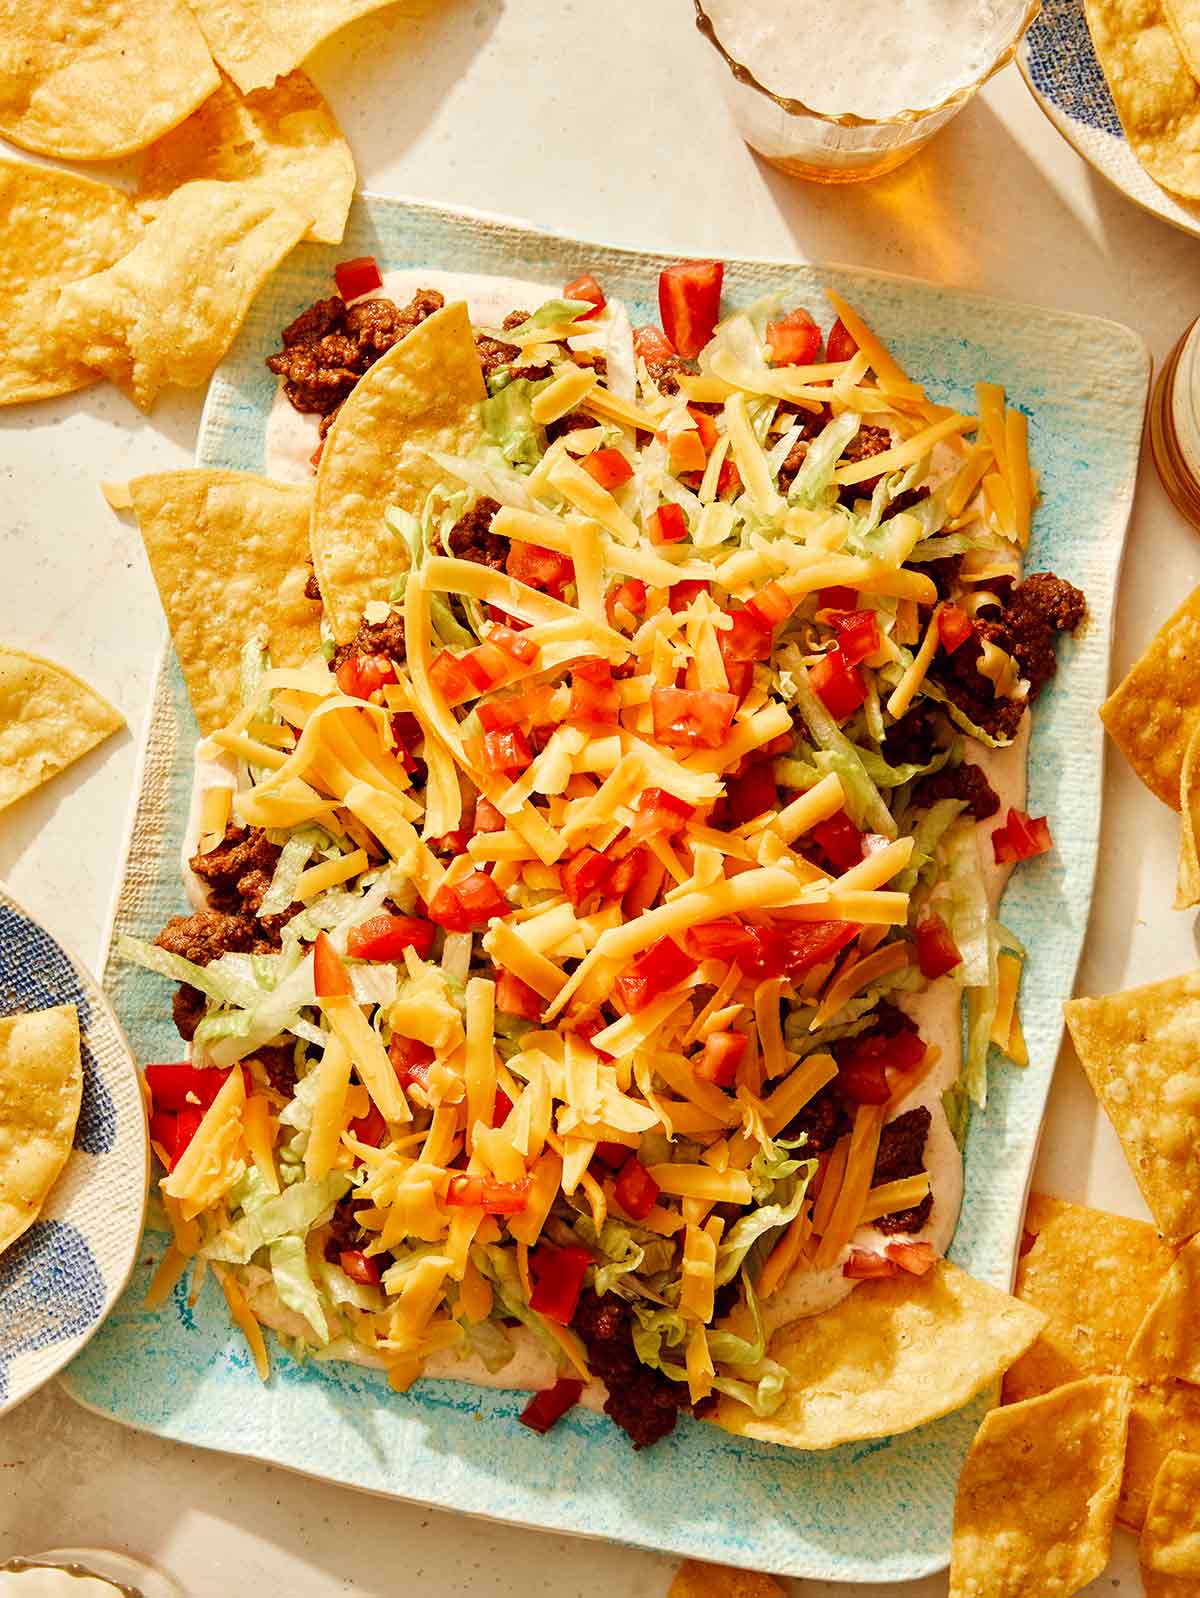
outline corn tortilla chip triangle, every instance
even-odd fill
[[[1139,1544],[1139,1559],[1148,1598],[1188,1598],[1200,1590],[1200,1454],[1174,1451],[1167,1455],[1155,1480]]]
[[[1105,1111],[1117,1132],[1134,1175],[1158,1227],[1168,1240],[1183,1240],[1200,1229],[1200,971],[1106,997],[1067,1001],[1063,1009],[1079,1058]]]
[[[51,314],[60,286],[103,270],[134,246],[143,226],[130,200],[120,190],[58,169],[36,166],[28,162],[0,161],[0,322],[4,358],[0,365],[0,404],[20,403],[77,390],[99,380],[99,374],[76,359],[73,349],[51,327]]]
[[[1131,1344],[1126,1362],[1127,1372],[1141,1380],[1159,1383],[1179,1378],[1200,1385],[1200,1239],[1193,1239],[1180,1252],[1154,1300],[1148,1308]]]
[[[52,157],[91,160],[116,157],[142,149],[188,115],[217,87],[218,77],[203,36],[184,0],[113,0],[101,8],[82,0],[40,0],[36,5],[0,0],[0,133],[19,146]]]
[[[1185,62],[1159,0],[1085,0],[1085,10],[1095,52],[1105,74],[1121,124],[1139,161],[1156,181],[1173,192],[1192,197],[1200,196],[1200,88]]]
[[[950,1598],[1066,1598],[1100,1574],[1108,1562],[1123,1464],[1133,1386],[1128,1378],[1101,1376],[1074,1382],[1043,1396],[991,1411],[982,1424],[962,1469],[956,1498],[950,1574]]]
[[[1181,768],[1180,793],[1181,835],[1174,909],[1181,910],[1200,905],[1200,793],[1200,716],[1192,724]]]
[[[206,735],[226,724],[239,709],[240,656],[243,648],[254,636],[263,639],[276,666],[298,666],[320,646],[319,607],[305,596],[310,490],[238,471],[197,469],[149,475],[130,483],[132,501],[200,729]]]
[[[1118,1507],[1118,1520],[1135,1530],[1141,1527],[1147,1514],[1154,1482],[1165,1459],[1173,1451],[1200,1452],[1200,1391],[1188,1384],[1176,1382],[1160,1386],[1136,1388],[1131,1417],[1122,1494]]]
[[[214,57],[244,93],[271,84],[276,78],[290,72],[326,38],[356,18],[389,4],[391,0],[308,0],[300,7],[291,0],[188,0]]]
[[[781,1329],[770,1344],[770,1356],[785,1367],[790,1376],[784,1404],[773,1416],[761,1419],[740,1404],[723,1398],[716,1414],[717,1423],[729,1431],[796,1448],[813,1450],[908,1431],[962,1407],[999,1377],[1032,1342],[1046,1321],[1040,1312],[943,1261],[926,1278],[900,1277],[866,1282],[839,1305]]]
[[[33,1224],[70,1154],[81,1102],[82,1074],[78,1018],[73,1004],[0,1019],[0,1253]]]
[[[76,674],[45,659],[12,648],[0,647],[0,809],[28,794],[81,758],[125,724],[122,715]]]
[[[668,1591],[667,1598],[787,1598],[783,1587],[771,1577],[763,1574],[690,1560],[685,1560],[679,1567]]]
[[[316,206],[316,213],[305,237],[334,244],[342,240],[356,175],[352,153],[325,100],[305,74],[296,71],[269,88],[243,96],[227,78],[193,115],[156,143],[147,154],[138,190],[143,215],[155,215],[167,197],[184,183],[203,179],[224,181],[268,177],[296,207]]]
[[[1195,590],[1169,619],[1099,711],[1105,726],[1137,775],[1166,806],[1179,808],[1182,765],[1189,737],[1200,714],[1200,589]]]
[[[165,384],[195,387],[205,383],[233,340],[261,284],[308,229],[315,206],[298,207],[282,197],[270,179],[242,182],[199,181],[186,184],[169,197],[133,249],[107,270],[69,285],[60,292],[55,320],[57,334],[75,346],[80,360],[120,386],[143,409],[149,409]]]
[[[1031,1348],[1009,1369],[1004,1380],[1004,1401],[1012,1403],[1089,1375],[1122,1373],[1131,1343],[1146,1308],[1160,1289],[1173,1263],[1174,1250],[1164,1244],[1151,1224],[1035,1193],[1030,1198],[1024,1226],[1031,1245],[1019,1260],[1015,1293],[1049,1317],[1046,1327]]]
[[[388,528],[383,517],[389,505],[419,513],[429,490],[444,479],[444,473],[427,452],[433,449],[459,454],[468,453],[480,433],[476,407],[486,394],[466,305],[450,304],[419,324],[369,368],[341,408],[327,436],[318,469],[311,530],[312,559],[329,623],[339,643],[352,638],[368,602],[388,599],[397,576],[407,568],[409,555],[401,539]]]
[[[1200,4],[1195,0],[1163,0],[1163,9],[1177,46],[1193,76],[1200,80]]]

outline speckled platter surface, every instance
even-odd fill
[[[141,1308],[146,1268],[65,1383],[75,1399],[119,1420],[189,1444],[245,1454],[362,1489],[560,1532],[571,1532],[795,1576],[878,1582],[915,1578],[947,1563],[955,1479],[984,1404],[902,1437],[808,1455],[750,1442],[691,1421],[654,1449],[637,1455],[606,1418],[577,1410],[544,1439],[517,1424],[522,1396],[437,1380],[396,1396],[380,1375],[342,1366],[293,1363],[276,1351],[272,1384],[261,1387],[213,1283],[190,1308],[182,1291],[154,1315]],[[976,379],[998,380],[1030,418],[1031,450],[1045,496],[1036,516],[1029,569],[1052,568],[1087,592],[1091,618],[1080,638],[1063,646],[1061,674],[1040,705],[1031,749],[1030,810],[1051,816],[1057,850],[1021,870],[1004,899],[1003,917],[1031,951],[1021,999],[1031,1066],[996,1069],[987,1113],[974,1118],[966,1152],[966,1200],[952,1256],[978,1277],[1007,1288],[1011,1280],[1021,1212],[1090,904],[1099,830],[1103,741],[1096,708],[1106,692],[1113,601],[1135,480],[1149,361],[1137,336],[1114,324],[1008,304],[914,280],[788,263],[729,261],[725,280],[730,304],[776,288],[829,324],[822,288],[830,284],[853,300],[937,401],[972,407]],[[265,423],[276,385],[262,364],[283,325],[330,288],[336,260],[373,253],[384,268],[436,267],[545,281],[549,292],[586,269],[628,303],[635,322],[652,320],[660,257],[572,241],[484,217],[369,195],[356,206],[345,242],[336,249],[302,246],[262,294],[211,390],[199,452],[200,464],[262,470]],[[195,728],[175,661],[167,655],[151,722],[145,779],[116,927],[151,938],[182,900],[178,868]],[[141,1059],[170,1058],[178,1051],[165,984],[143,972],[110,964],[106,983]]]
[[[147,1185],[149,1150],[141,1093],[131,1054],[108,1004],[91,976],[21,907],[0,887],[0,1017],[73,1003],[79,1018],[83,1076],[82,1102],[70,1156],[36,1221],[0,1256],[0,1415],[55,1375],[93,1335],[128,1283],[141,1236]]]
[[[1017,55],[1018,66],[1038,104],[1065,139],[1102,176],[1136,204],[1185,231],[1200,236],[1200,202],[1178,197],[1160,186],[1141,165],[1125,137],[1104,75],[1093,48],[1082,0],[1043,0],[1041,13],[1025,35]]]

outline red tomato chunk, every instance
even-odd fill
[[[665,269],[659,277],[659,307],[663,328],[669,341],[680,355],[690,359],[696,357],[712,337],[719,315],[724,266],[720,261],[700,260],[676,264]]]

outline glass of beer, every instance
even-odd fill
[[[792,175],[827,183],[859,182],[894,169],[915,154],[1013,54],[1040,7],[1040,0],[892,0],[882,7],[877,0],[694,0],[698,28],[721,57],[723,88],[744,140],[774,165]]]

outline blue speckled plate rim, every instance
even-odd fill
[[[654,1452],[653,1476],[644,1476],[645,1456],[629,1456],[618,1438],[621,1474],[667,1489],[693,1479],[699,1455],[723,1454],[731,1461],[730,1487],[756,1479],[764,1501],[744,1525],[730,1524],[727,1514],[700,1516],[691,1525],[678,1515],[669,1526],[636,1524],[597,1517],[586,1497],[564,1502],[562,1451],[567,1450],[582,1479],[605,1465],[613,1441],[608,1423],[581,1415],[540,1443],[536,1455],[526,1456],[527,1434],[513,1424],[519,1405],[514,1395],[429,1382],[399,1401],[371,1375],[357,1371],[342,1379],[283,1361],[273,1402],[281,1416],[293,1409],[289,1399],[305,1392],[309,1404],[326,1407],[330,1389],[365,1393],[392,1408],[410,1404],[430,1422],[485,1414],[485,1427],[458,1427],[458,1445],[496,1424],[507,1454],[528,1459],[528,1477],[510,1493],[511,1502],[493,1515],[480,1510],[478,1485],[458,1480],[451,1491],[403,1492],[396,1483],[380,1483],[377,1470],[314,1458],[312,1449],[277,1436],[268,1441],[250,1437],[246,1429],[249,1410],[238,1411],[238,1423],[213,1436],[195,1416],[156,1412],[140,1390],[115,1384],[106,1391],[103,1360],[89,1358],[86,1369],[77,1365],[71,1395],[99,1412],[191,1444],[237,1452],[316,1476],[390,1495],[553,1530],[596,1536],[788,1574],[862,1581],[892,1581],[925,1575],[945,1565],[953,1473],[944,1467],[960,1460],[987,1401],[905,1437],[851,1446],[827,1455],[798,1455],[689,1427]],[[1122,435],[1122,461],[1113,483],[1114,508],[1103,524],[1104,579],[1115,588],[1136,475],[1138,438],[1148,376],[1148,358],[1143,343],[1119,324],[1007,304],[972,291],[946,288],[890,274],[851,268],[813,268],[805,263],[744,259],[729,262],[732,277],[785,270],[813,279],[843,278],[868,296],[888,292],[946,300],[984,324],[990,314],[1011,324],[1024,315],[1065,337],[1067,327],[1090,337],[1093,357],[1116,340],[1126,363],[1124,394],[1133,413]],[[651,252],[591,245],[559,233],[540,232],[485,212],[464,212],[383,196],[367,196],[353,216],[350,236],[340,249],[302,252],[283,269],[289,284],[301,259],[297,306],[311,298],[312,274],[323,263],[377,243],[376,223],[396,231],[408,221],[417,229],[458,230],[502,240],[513,257],[505,267],[453,255],[455,267],[553,278],[555,255],[579,261],[591,254],[619,262],[625,271],[643,273],[664,258]],[[864,1556],[866,1533],[879,1528],[869,1515],[859,1522],[861,1536],[852,1538],[846,1523],[836,1527],[853,1552],[825,1548],[820,1537],[791,1547],[773,1546],[787,1507],[778,1498],[788,1482],[799,1496],[824,1472],[842,1498],[870,1488],[878,1472],[874,1456],[887,1455],[889,1489],[932,1448],[941,1458],[934,1502],[920,1502],[921,1491],[912,1492],[913,1508],[937,1529],[921,1546],[878,1548]],[[260,436],[263,416],[242,415],[247,434],[223,457],[221,433],[234,426],[229,411],[262,409],[253,311],[250,323],[213,384],[205,409],[200,459],[205,463],[261,468],[261,457],[251,458],[244,447],[256,427]],[[1087,796],[1084,818],[1085,844],[1070,846],[1076,907],[1089,899],[1095,869],[1103,744],[1093,715],[1084,738],[1094,758],[1094,767],[1081,773]],[[1018,1183],[1005,1189],[1003,1236],[991,1231],[991,1265],[979,1273],[1006,1284],[1010,1278],[1022,1199],[1028,1182],[1036,1139],[1025,1134]],[[219,1327],[204,1326],[212,1377],[247,1405],[262,1406],[245,1359],[230,1340],[221,1310]],[[1029,1039],[1041,1066],[1002,1079],[994,1099],[1000,1111],[1014,1084],[1032,1084],[1038,1121],[1061,1032],[1061,1008],[1056,998],[1048,1024]],[[1111,594],[1102,594],[1103,624],[1088,642],[1100,694],[1105,688],[1112,619]],[[131,1311],[114,1337],[114,1354],[136,1359],[138,1319]],[[1087,917],[1075,933],[1067,971],[1059,971],[1059,988],[1069,991]],[[963,1239],[962,1230],[955,1250],[971,1258],[979,1238]],[[268,289],[262,298],[272,300],[266,325],[278,326],[279,307]],[[586,1451],[569,1451],[572,1437],[586,1437]],[[176,665],[168,663],[175,695],[181,691]],[[339,1415],[333,1426],[345,1444],[345,1418]],[[413,1440],[406,1432],[395,1440],[412,1454]],[[149,1352],[157,1328],[145,1329],[144,1352]],[[459,1475],[471,1476],[470,1458],[463,1455]],[[321,1418],[306,1408],[305,1419],[317,1430]],[[422,258],[440,259],[435,250]]]

